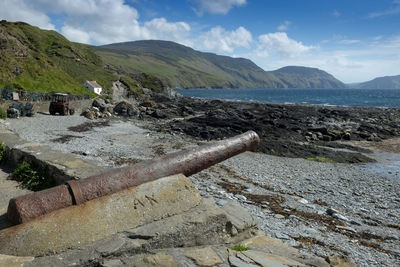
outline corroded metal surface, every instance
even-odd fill
[[[150,181],[163,177],[181,173],[187,176],[194,174],[206,168],[243,152],[256,149],[260,141],[257,133],[250,131],[243,134],[224,140],[194,148],[184,150],[166,155],[159,158],[138,163],[134,165],[109,171],[99,175],[89,177],[85,179],[76,181],[69,181],[66,185],[61,185],[38,192],[15,198],[10,200],[7,213],[10,221],[15,224],[23,223],[55,210],[81,203]]]

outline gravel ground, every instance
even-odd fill
[[[202,195],[215,197],[218,205],[223,205],[227,199],[236,199],[254,215],[259,218],[260,228],[268,235],[281,239],[285,242],[302,250],[310,251],[318,256],[339,255],[349,256],[360,266],[400,266],[400,180],[372,173],[364,166],[344,164],[321,163],[298,159],[277,157],[258,153],[246,152],[192,176],[191,180],[195,183]],[[33,118],[24,118],[3,122],[3,127],[7,127],[18,133],[24,139],[49,145],[54,149],[76,153],[82,157],[95,160],[102,166],[113,167],[135,162],[178,150],[194,144],[189,138],[148,131],[136,126],[143,122],[124,121],[115,119],[108,122],[100,121],[91,121],[79,116],[51,116],[40,114]],[[74,131],[67,128],[78,126]]]
[[[39,142],[56,150],[75,153],[84,158],[96,161],[99,165],[112,168],[136,162],[142,160],[149,159],[175,151],[179,150],[191,143],[181,136],[152,132],[136,126],[133,121],[126,121],[118,119],[92,121],[81,116],[51,116],[43,114],[38,114],[32,118],[23,117],[19,119],[5,121],[4,126],[14,131],[23,139],[34,142]]]

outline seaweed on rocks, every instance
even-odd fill
[[[181,97],[177,98],[158,98],[154,107],[149,107],[140,115],[143,120],[157,120],[157,124],[148,126],[161,132],[180,133],[202,140],[217,140],[233,136],[249,130],[255,131],[260,135],[261,141],[258,151],[264,153],[278,156],[307,158],[312,157],[324,157],[334,162],[345,163],[351,163],[374,162],[367,155],[370,151],[345,143],[349,141],[377,141],[400,136],[400,113],[398,109],[365,108],[353,107],[332,107],[297,105],[271,104],[240,102],[233,102],[217,100],[203,100]],[[160,112],[164,116],[155,116]]]

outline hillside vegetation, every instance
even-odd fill
[[[82,44],[72,43],[55,31],[42,30],[38,28],[22,22],[11,23],[4,20],[0,22],[0,88],[11,88],[28,91],[43,92],[67,92],[75,94],[87,94],[88,90],[83,86],[84,80],[96,80],[105,88],[110,88],[113,80],[117,79],[111,72],[104,69],[102,60],[91,47]]]

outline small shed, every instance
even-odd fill
[[[12,93],[13,99],[11,100],[18,101],[20,100],[19,95],[17,92],[14,92]]]
[[[86,80],[84,84],[84,86],[88,88],[90,90],[99,95],[101,95],[102,89],[102,87],[95,81],[90,81]]]

